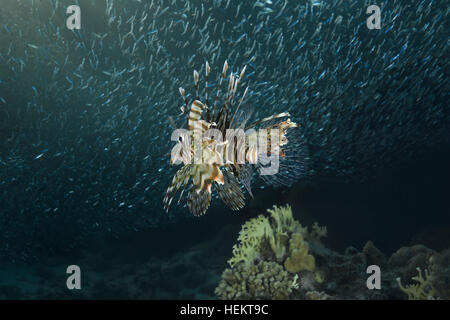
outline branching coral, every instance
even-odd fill
[[[418,283],[407,285],[405,288],[401,283],[400,278],[396,279],[401,290],[408,295],[408,300],[434,300],[438,299],[437,296],[436,291],[433,285],[431,279],[432,279],[431,270],[425,269],[423,275],[420,268],[417,268],[418,273],[419,274],[411,279]]]
[[[235,265],[240,262],[247,264],[251,263],[259,256],[261,249],[262,242],[264,237],[267,237],[273,234],[270,224],[268,220],[265,216],[261,215],[257,217],[246,222],[243,226],[238,238],[239,245],[233,245],[233,257],[228,261],[229,265],[233,267]]]
[[[267,210],[271,215],[272,222],[272,226],[275,232],[280,233],[292,232],[296,227],[298,223],[293,219],[291,206],[287,205],[285,207],[281,207],[273,206],[273,209],[269,209]]]
[[[232,267],[240,262],[247,263],[251,263],[257,258],[264,259],[269,257],[278,262],[283,263],[287,256],[292,255],[292,251],[296,248],[290,249],[290,240],[294,234],[302,236],[302,239],[319,242],[321,238],[325,236],[327,231],[325,227],[319,227],[317,223],[314,224],[310,233],[307,227],[303,227],[299,222],[293,219],[291,206],[281,207],[274,206],[273,209],[267,209],[270,214],[270,220],[265,216],[261,215],[246,222],[243,226],[238,238],[239,243],[233,247],[233,256],[228,262]],[[296,238],[296,242],[299,246],[299,238]],[[298,256],[298,251],[293,254]]]
[[[292,290],[295,286],[294,278],[285,271],[282,266],[274,262],[262,261],[252,265],[244,264],[240,264],[233,268],[225,270],[222,276],[222,279],[215,291],[219,298],[228,300],[235,299],[287,299]]]
[[[221,282],[216,290],[218,296],[225,299],[271,298],[278,299],[287,298],[296,284],[295,277],[299,271],[315,271],[315,259],[309,252],[308,241],[319,242],[322,237],[326,235],[326,228],[319,227],[317,223],[313,225],[311,233],[297,221],[293,217],[291,207],[288,205],[284,207],[275,206],[268,210],[270,217],[261,215],[246,222],[239,233],[238,244],[234,245],[232,258],[228,261],[231,268],[224,271]]]

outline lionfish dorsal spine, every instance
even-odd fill
[[[185,104],[182,108],[187,117],[187,126],[186,139],[178,139],[176,152],[171,154],[175,161],[180,159],[184,166],[175,175],[164,197],[164,205],[167,212],[177,192],[181,191],[178,202],[180,202],[188,184],[192,183],[187,196],[187,206],[190,212],[196,216],[204,214],[210,205],[213,189],[217,191],[219,196],[226,205],[233,210],[238,210],[245,205],[245,197],[241,188],[242,184],[252,197],[251,184],[253,168],[262,169],[259,159],[272,155],[280,156],[284,162],[280,163],[280,173],[273,177],[263,177],[266,182],[273,185],[288,185],[303,176],[305,155],[302,138],[298,132],[288,136],[288,129],[300,126],[290,120],[289,112],[283,112],[255,121],[248,126],[247,123],[251,116],[251,112],[240,111],[241,106],[249,93],[249,89],[247,85],[242,94],[238,93],[238,87],[243,85],[246,66],[240,71],[228,73],[228,62],[224,62],[223,68],[218,79],[215,100],[210,97],[209,89],[210,65],[206,60],[205,67],[205,92],[199,92],[200,73],[195,69],[193,73],[195,89],[195,95],[186,94],[185,90],[180,86],[179,91]],[[211,128],[218,129],[225,136],[223,141],[215,139],[216,134],[210,137],[207,131]],[[262,150],[259,138],[259,133],[254,130],[250,132],[246,131],[251,128],[262,129],[266,140],[262,141]],[[199,157],[200,162],[192,161],[195,156]],[[245,140],[236,137],[244,133]],[[226,88],[224,83],[225,78],[227,81]],[[288,118],[283,120],[278,118]]]
[[[195,69],[193,74],[194,76],[194,81],[196,93],[196,100],[200,100],[199,95],[199,83],[198,85],[199,81],[199,74]]]
[[[206,61],[205,68],[205,104],[207,109],[206,110],[207,113],[206,116],[207,121],[209,122],[211,121],[211,117],[209,108],[208,95],[208,80],[210,71],[210,67],[208,61]]]
[[[206,61],[205,68],[205,103],[207,107],[209,107],[208,96],[208,82],[209,78],[210,68],[208,61]]]
[[[189,103],[187,98],[185,94],[185,89],[181,87],[179,87],[179,91],[181,96],[184,101],[185,105],[180,107],[181,110],[183,114],[187,115],[187,111],[189,106]]]
[[[194,101],[191,106],[188,119],[188,129],[195,138],[196,134],[200,137],[205,131],[209,129],[210,125],[207,121],[202,120],[202,116],[203,112],[206,108],[206,107],[202,102],[198,100],[194,100]]]
[[[220,78],[216,94],[215,101],[213,107],[213,109],[212,116],[214,120],[218,120],[216,119],[216,115],[215,113],[219,98],[220,94],[221,96],[222,86],[223,81],[226,77],[226,74],[228,69],[228,65],[227,60],[225,60],[221,75],[220,74]]]
[[[230,127],[232,127],[234,123],[235,117],[237,114],[238,110],[239,110],[242,103],[248,91],[248,87],[246,87],[237,107],[234,112],[231,120]]]

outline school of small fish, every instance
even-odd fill
[[[13,256],[17,259],[32,259],[39,250],[56,251],[70,249],[94,232],[117,234],[179,221],[187,217],[181,207],[165,215],[161,199],[175,172],[169,164],[173,123],[182,128],[186,120],[178,121],[180,102],[178,88],[193,83],[192,70],[205,74],[205,60],[212,66],[220,66],[227,59],[233,74],[239,74],[241,67],[246,66],[245,80],[240,85],[249,87],[244,105],[252,108],[256,120],[287,111],[299,126],[301,137],[309,152],[307,179],[312,182],[330,177],[346,181],[368,179],[381,168],[417,157],[420,153],[434,151],[448,145],[450,140],[448,45],[448,9],[442,2],[434,0],[379,0],[382,16],[381,30],[369,30],[366,25],[368,1],[324,0],[263,0],[251,1],[217,0],[206,1],[178,0],[3,0],[0,9],[0,250],[2,257]],[[81,7],[82,29],[70,31],[66,26],[66,7],[75,4]],[[217,80],[207,84],[211,92],[217,89]],[[253,188],[263,188],[258,182]]]

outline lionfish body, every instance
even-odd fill
[[[304,173],[305,149],[299,134],[289,134],[288,130],[294,130],[299,126],[290,120],[287,112],[274,115],[257,121],[247,126],[248,114],[245,118],[242,111],[238,112],[243,101],[248,91],[248,86],[239,100],[235,99],[238,86],[245,74],[245,66],[239,75],[229,74],[228,89],[220,107],[219,100],[222,94],[222,83],[227,77],[228,63],[225,61],[220,77],[214,103],[210,103],[208,99],[208,80],[210,69],[208,62],[206,62],[204,103],[200,101],[199,92],[199,73],[194,70],[194,82],[196,94],[196,98],[190,103],[183,88],[178,88],[185,104],[180,108],[187,119],[187,133],[181,134],[171,156],[171,165],[180,161],[183,165],[175,174],[164,198],[164,206],[167,212],[175,196],[181,188],[180,202],[186,187],[192,182],[187,195],[187,205],[190,212],[196,216],[204,215],[210,204],[213,189],[217,191],[220,198],[231,210],[240,210],[245,204],[245,197],[241,187],[242,185],[252,197],[251,182],[254,167],[259,166],[258,161],[262,157],[271,155],[273,142],[280,148],[275,148],[275,152],[280,158],[280,165],[279,172],[275,175],[261,177],[268,183],[276,186],[283,185],[290,185],[301,177]],[[248,142],[258,140],[256,130],[246,136],[244,142],[232,143],[236,141],[231,129],[244,131],[253,128],[261,128],[267,130],[267,138],[264,143],[265,153],[261,153],[260,146]],[[220,134],[223,139],[219,140],[206,134],[212,129]],[[274,137],[270,132],[276,130],[277,134],[274,138],[279,141],[273,141]],[[241,155],[244,161],[236,161]]]

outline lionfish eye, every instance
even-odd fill
[[[181,142],[183,141],[183,140],[181,136],[179,138],[180,143]]]

